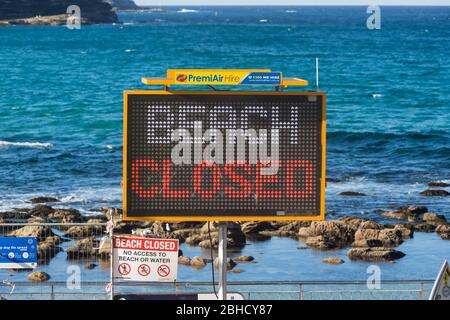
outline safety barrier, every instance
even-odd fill
[[[433,280],[415,280],[411,281],[382,281],[379,289],[368,289],[365,282],[346,281],[332,282],[317,282],[313,281],[299,282],[292,281],[278,282],[265,281],[245,282],[228,282],[228,288],[230,293],[239,293],[247,300],[422,300],[427,299],[432,286]],[[104,289],[108,287],[109,282],[86,282],[81,283],[80,289],[68,290],[66,282],[45,282],[38,285],[28,282],[17,283],[13,294],[1,294],[2,299],[23,299],[46,300],[71,299],[92,300],[108,300],[112,298],[110,292]],[[124,296],[128,294],[139,295],[163,295],[213,293],[212,284],[208,282],[147,283],[123,282],[124,283],[114,283],[115,294]],[[0,290],[9,287],[5,284],[0,284]]]
[[[34,269],[0,269],[0,295],[2,299],[94,299],[97,295],[105,300],[105,293],[109,294],[106,287],[110,280],[111,268],[111,246],[106,231],[107,223],[2,223],[0,227],[0,237],[36,237],[38,241],[38,266]],[[51,285],[56,282],[60,285]]]
[[[119,295],[134,294],[148,295],[213,293],[212,282],[180,282],[172,283],[114,282],[111,290],[112,271],[111,260],[111,244],[108,236],[106,223],[2,223],[0,227],[0,236],[32,236],[38,238],[38,266],[35,270],[25,269],[0,269],[0,299],[15,300],[31,299],[36,300],[79,299],[84,300],[105,300],[112,299],[112,293]],[[413,280],[411,281],[382,281],[376,289],[370,289],[365,281],[274,281],[228,282],[228,292],[238,292],[247,300],[331,300],[421,300],[427,298],[433,284],[433,280]],[[49,275],[47,281],[31,281],[28,277],[33,271],[42,271]]]

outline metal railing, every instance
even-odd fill
[[[255,281],[227,282],[228,292],[238,292],[243,295],[245,299],[250,300],[361,300],[422,300],[427,298],[433,284],[433,280],[396,280],[392,281],[381,281],[380,285],[380,289],[368,289],[366,281]],[[153,293],[157,294],[166,293],[212,293],[212,282],[180,282],[172,284],[156,283],[114,283],[115,293],[124,292],[130,292],[127,287],[133,287],[132,293]]]
[[[228,282],[228,292],[238,292],[247,300],[423,300],[427,298],[434,280],[412,280],[410,281],[382,281],[379,289],[368,290],[366,282],[362,281],[282,281]],[[27,290],[18,290],[14,295],[1,295],[7,299],[42,299],[46,300],[71,299],[106,300],[112,297],[106,289],[110,282],[91,282],[87,281],[82,283],[80,288],[76,290],[68,290],[65,282],[47,282],[40,284],[38,291],[33,283],[16,283],[16,288],[27,288]],[[115,282],[114,287],[115,294],[142,294],[149,295],[199,293],[212,293],[212,282],[187,282],[165,283],[121,282]],[[8,286],[0,283],[0,288]]]
[[[98,296],[105,300],[105,283],[110,282],[111,266],[111,245],[106,233],[106,223],[4,223],[0,224],[0,237],[36,237],[38,241],[38,267],[34,269],[0,269],[0,295],[2,299],[81,299],[92,299]],[[41,274],[35,274],[38,270]],[[54,283],[59,283],[58,287]]]

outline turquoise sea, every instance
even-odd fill
[[[327,186],[327,210],[330,218],[355,215],[382,220],[377,211],[404,205],[426,205],[430,211],[443,214],[450,220],[450,197],[428,197],[420,195],[430,181],[450,181],[450,7],[381,7],[381,30],[368,30],[366,7],[197,7],[188,9],[170,7],[170,12],[152,13],[119,12],[121,24],[84,26],[79,30],[69,30],[64,27],[0,27],[0,211],[29,205],[24,200],[37,195],[55,196],[64,200],[60,205],[84,210],[102,206],[121,206],[122,138],[122,92],[126,89],[146,89],[139,81],[142,76],[163,77],[167,68],[269,68],[282,71],[287,76],[297,76],[311,81],[308,90],[314,90],[315,58],[320,58],[320,89],[327,92],[327,176],[340,180]],[[366,263],[346,263],[340,267],[320,264],[321,257],[334,255],[345,257],[345,251],[321,252],[294,249],[300,244],[292,240],[275,238],[269,241],[251,243],[243,250],[260,260],[243,273],[230,275],[233,280],[279,280],[366,279]],[[388,279],[433,278],[445,256],[450,259],[450,242],[441,241],[436,234],[419,234],[399,247],[408,255],[397,263],[382,265]],[[180,280],[207,280],[211,274],[207,271],[197,272],[181,266]],[[368,195],[363,197],[342,197],[340,191],[358,191]],[[184,247],[185,252],[194,254],[201,249]]]

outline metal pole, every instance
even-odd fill
[[[113,237],[113,233],[111,230],[111,235],[110,239],[111,243],[110,260],[110,298],[112,300],[114,300],[114,269],[113,271],[114,265],[114,256],[113,245],[114,245],[113,241],[114,241]]]
[[[227,222],[220,222],[218,225],[218,232],[219,238],[218,251],[219,273],[219,285],[218,296],[219,300],[226,300],[227,294],[226,286],[227,282]]]
[[[114,216],[113,211],[114,210],[110,209],[110,219],[108,222],[107,226],[110,239],[110,299],[114,301],[114,248],[113,250],[114,242]]]
[[[319,91],[319,59],[320,58],[316,57],[316,91]]]

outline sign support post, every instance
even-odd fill
[[[226,300],[227,294],[227,235],[227,222],[220,222],[218,225],[218,252],[219,274],[219,285],[218,300]]]

